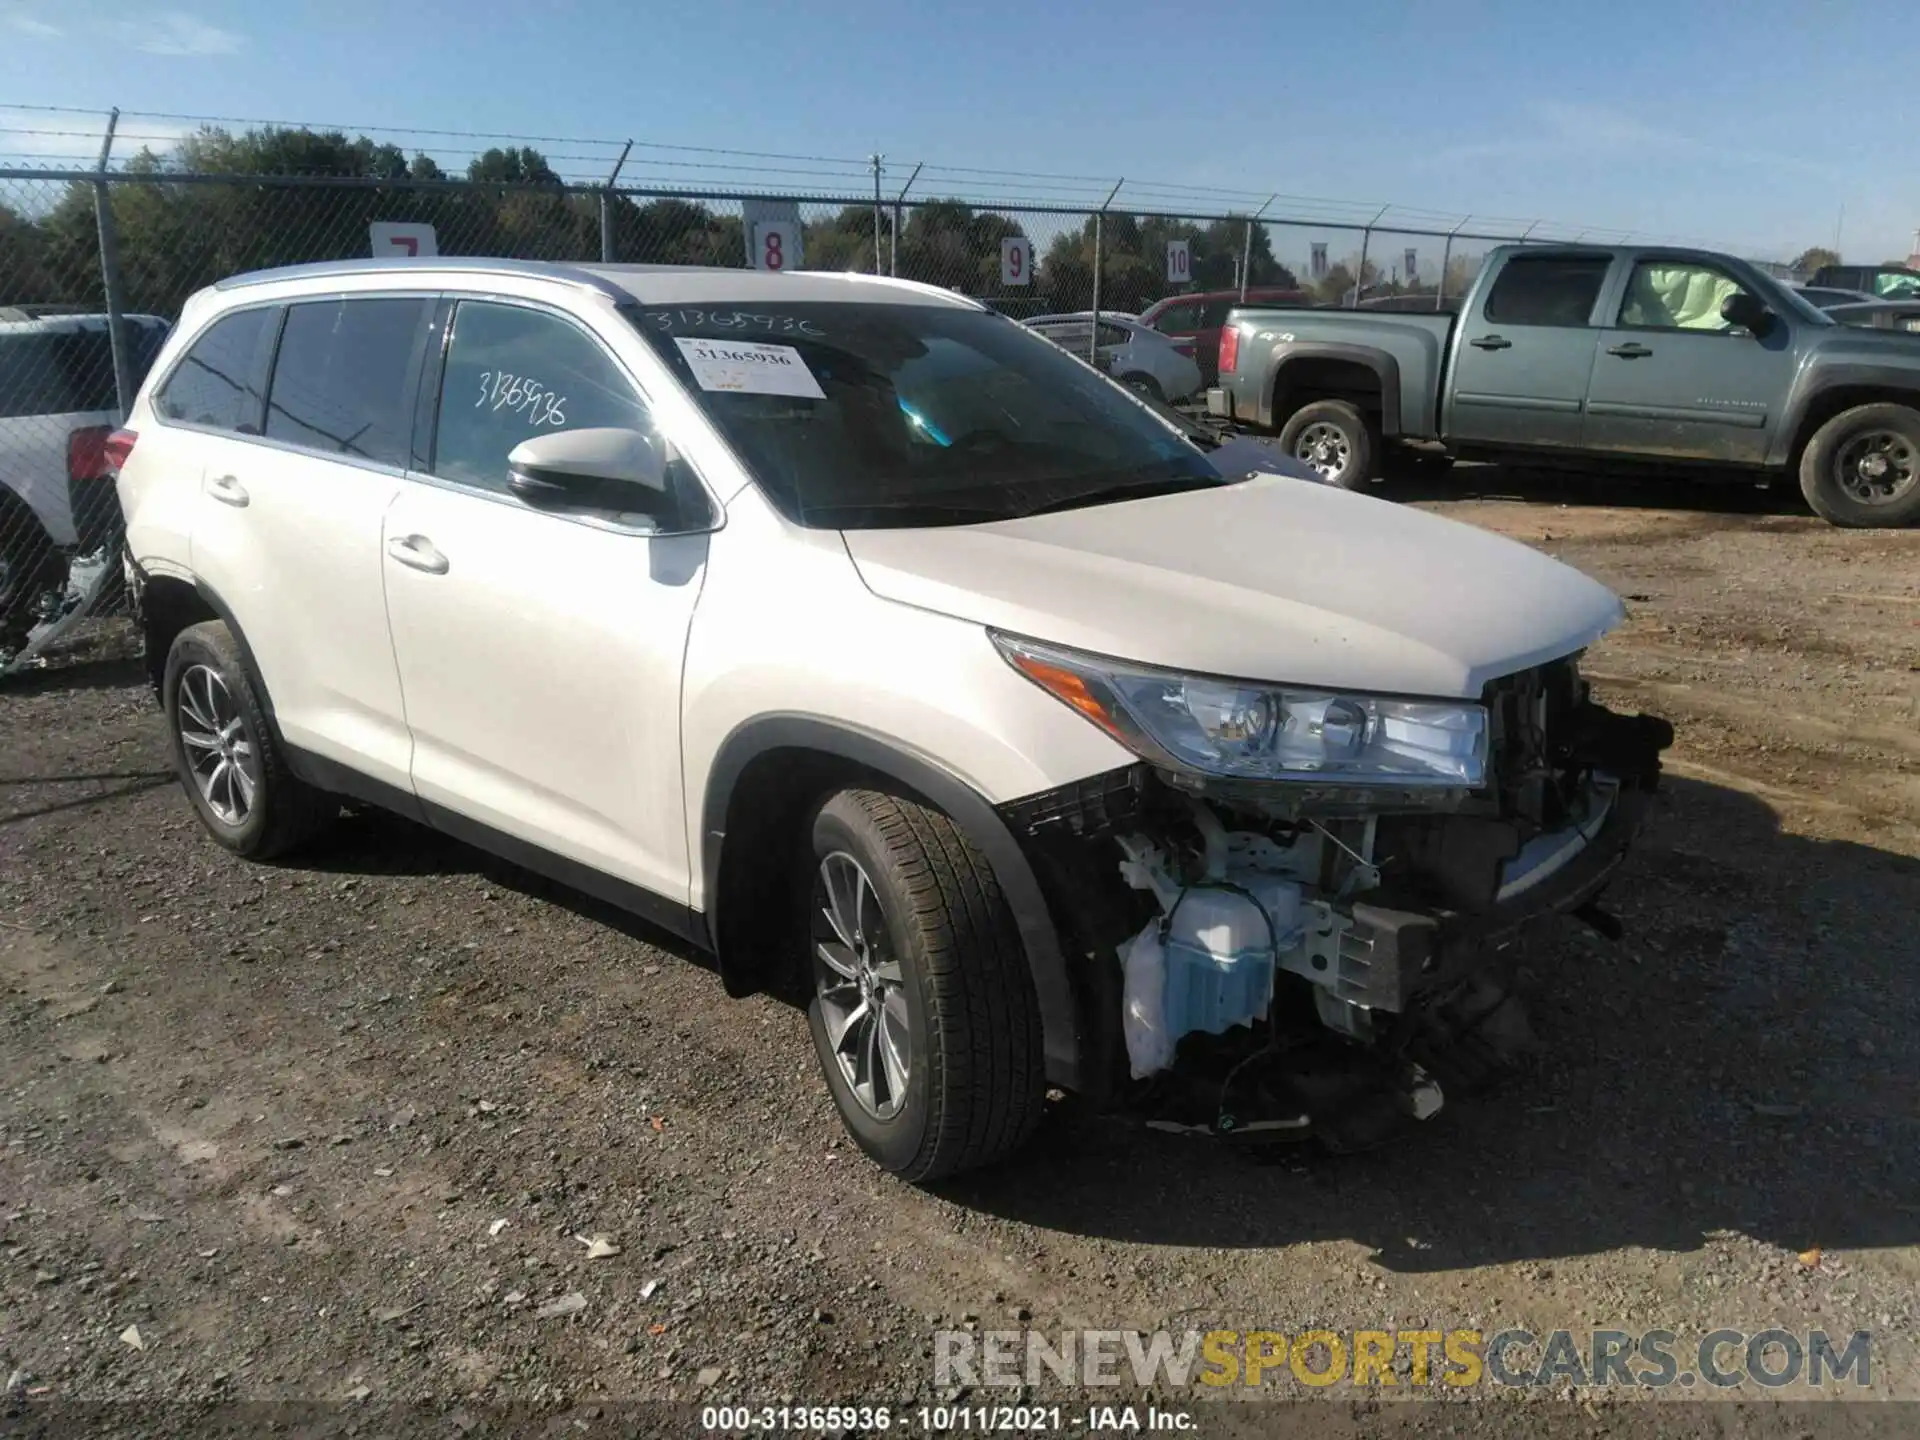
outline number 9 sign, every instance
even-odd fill
[[[800,267],[800,240],[798,227],[788,222],[760,222],[755,226],[753,252],[755,269],[770,272],[779,272]]]
[[[1001,279],[1004,286],[1025,286],[1031,284],[1032,254],[1031,240],[1024,236],[1005,237],[1001,242]]]

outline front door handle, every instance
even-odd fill
[[[250,496],[234,475],[222,475],[209,480],[206,488],[211,497],[225,504],[239,508],[243,508],[249,504]]]
[[[1609,347],[1607,353],[1618,357],[1631,359],[1649,357],[1654,353],[1649,347],[1633,342],[1628,342]]]
[[[1469,343],[1476,348],[1490,351],[1511,348],[1512,342],[1498,335],[1487,335],[1471,339]]]
[[[414,534],[390,538],[387,543],[388,554],[399,563],[428,574],[439,575],[447,573],[450,567],[448,558],[424,536]]]

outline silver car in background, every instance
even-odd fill
[[[1023,322],[1031,329],[1084,359],[1094,352],[1097,328],[1098,365],[1115,379],[1150,397],[1176,402],[1190,398],[1203,387],[1201,370],[1192,357],[1181,352],[1170,338],[1129,318],[1103,311],[1097,317],[1091,312],[1038,316]]]

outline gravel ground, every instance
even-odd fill
[[[1526,940],[1522,974],[1546,1056],[1534,1072],[1370,1155],[1253,1157],[1056,1107],[1018,1164],[927,1192],[889,1181],[841,1138],[798,1012],[766,997],[731,1003],[700,960],[591,905],[401,821],[363,813],[295,865],[252,867],[206,842],[164,766],[162,728],[121,626],[107,623],[0,696],[0,1358],[15,1423],[58,1401],[143,1402],[108,1414],[169,1429],[155,1401],[420,1404],[470,1430],[502,1402],[541,1416],[618,1416],[607,1401],[934,1401],[930,1335],[937,1329],[1673,1329],[1685,1344],[1716,1326],[1874,1332],[1870,1396],[1920,1400],[1920,532],[1847,533],[1741,493],[1534,481],[1514,500],[1501,473],[1462,471],[1449,499],[1411,501],[1525,540],[1591,571],[1630,597],[1631,621],[1588,657],[1606,701],[1671,717],[1680,736],[1650,830],[1608,897],[1628,931],[1613,945],[1568,922]],[[1621,1423],[1643,1395],[1546,1387],[1385,1411],[1431,1428]],[[1374,1410],[1336,1389],[1305,1405],[1318,1432]],[[1215,1434],[1246,1428],[1251,1411],[1185,1392]],[[1913,1407],[1824,1406],[1892,1416],[1911,1434]]]

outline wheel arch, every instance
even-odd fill
[[[738,726],[723,742],[709,771],[702,801],[700,856],[707,930],[724,985],[736,997],[759,991],[773,978],[765,959],[777,951],[784,927],[804,903],[785,886],[766,887],[767,875],[793,877],[789,861],[802,842],[798,828],[808,810],[834,788],[875,781],[897,788],[946,814],[985,855],[1018,926],[1040,1014],[1049,1082],[1080,1089],[1081,1047],[1073,987],[1056,927],[1035,871],[1013,834],[989,801],[967,781],[901,741],[839,722],[801,715],[762,716]]]
[[[1264,402],[1270,428],[1279,429],[1297,409],[1319,400],[1348,400],[1376,416],[1380,434],[1391,437],[1401,433],[1400,395],[1401,385],[1398,362],[1391,354],[1366,346],[1316,343],[1281,346]]]
[[[1920,393],[1911,380],[1904,386],[1885,378],[1857,376],[1822,385],[1799,401],[1791,415],[1791,422],[1781,428],[1785,447],[1778,453],[1779,462],[1791,473],[1795,471],[1814,434],[1829,421],[1848,410],[1870,404],[1895,404],[1920,412]]]

